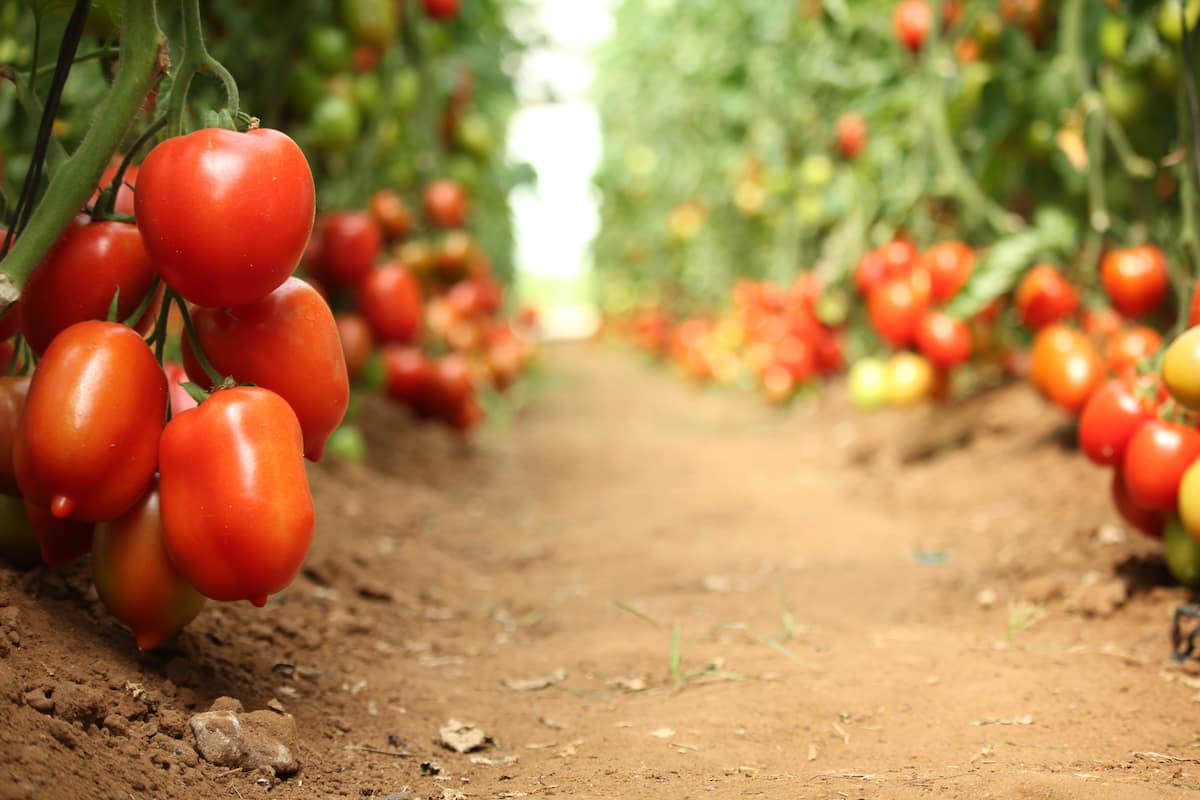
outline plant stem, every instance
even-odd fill
[[[118,47],[104,46],[87,52],[81,55],[76,56],[73,63],[76,64],[109,56],[114,56],[118,55],[119,51]],[[40,78],[52,73],[55,69],[51,64],[38,69],[33,75],[34,79]]]
[[[108,95],[97,109],[94,120],[78,149],[52,178],[27,227],[0,265],[0,272],[7,279],[0,279],[0,310],[18,298],[20,287],[92,193],[112,155],[137,114],[163,63],[164,46],[157,22],[154,0],[123,0],[123,34],[120,48],[119,69]]]
[[[44,107],[26,77],[10,66],[0,64],[0,76],[10,81],[15,87],[17,100],[27,117],[31,119],[40,119],[43,113]],[[68,159],[68,154],[59,139],[51,138],[47,154],[47,171],[53,176]]]
[[[103,191],[97,203],[93,218],[112,218],[116,199],[123,182],[124,176],[132,162],[139,152],[152,137],[166,125],[167,120],[165,114],[160,116],[153,122],[146,129],[130,147],[121,162],[109,187]]]
[[[184,22],[182,37],[183,54],[177,68],[165,117],[169,136],[184,134],[184,117],[187,99],[192,80],[197,73],[206,70],[222,81],[227,97],[227,105],[232,118],[239,111],[240,97],[236,82],[227,69],[208,52],[204,39],[199,0],[181,0],[182,17]]]
[[[175,302],[179,307],[182,317],[186,334],[188,338],[194,355],[210,380],[212,389],[222,385],[224,378],[213,366],[205,353],[201,344],[185,300],[172,290],[168,289],[166,302]]]

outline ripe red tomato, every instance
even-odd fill
[[[422,0],[424,10],[426,15],[432,19],[443,20],[451,19],[457,16],[461,0]]]
[[[1139,247],[1114,250],[1106,254],[1101,264],[1101,280],[1115,308],[1126,316],[1136,318],[1148,314],[1161,305],[1169,290],[1169,279],[1164,254],[1156,247],[1148,245]]]
[[[1031,329],[1036,330],[1069,317],[1075,313],[1079,306],[1078,296],[1074,288],[1053,266],[1043,264],[1033,267],[1020,281],[1016,290],[1016,304],[1021,321]]]
[[[1159,419],[1150,419],[1142,424],[1129,439],[1123,463],[1125,484],[1131,498],[1138,506],[1150,511],[1175,512],[1178,502],[1178,488],[1184,472],[1200,455],[1200,433],[1193,428]]]
[[[436,226],[443,228],[457,228],[462,227],[466,219],[468,203],[467,193],[460,184],[452,180],[440,179],[432,182],[426,186],[424,194],[424,207],[426,216]]]
[[[159,449],[161,513],[168,555],[180,574],[202,594],[218,601],[248,600],[259,607],[265,604],[268,595],[284,589],[294,579],[308,550],[314,529],[315,513],[303,462],[303,436],[296,416],[284,398],[262,387],[238,387],[219,391],[195,409],[179,414],[164,428]]]
[[[20,330],[36,354],[42,354],[57,334],[77,322],[106,319],[114,295],[119,289],[118,316],[122,321],[136,311],[153,285],[156,276],[137,227],[131,224],[113,221],[89,222],[87,217],[77,217],[30,276],[23,290],[20,305]],[[144,334],[157,316],[157,303],[153,303],[136,325]]]
[[[775,344],[774,351],[775,363],[787,370],[794,384],[799,384],[808,380],[816,370],[816,360],[814,349],[809,340],[790,334],[781,339]]]
[[[420,285],[412,272],[396,264],[387,264],[371,272],[360,285],[358,296],[359,309],[369,324],[377,340],[382,343],[412,343],[419,337],[423,312]]]
[[[889,276],[896,276],[907,275],[909,271],[918,260],[919,252],[915,245],[909,240],[898,234],[898,236],[880,248],[880,253],[887,266]]]
[[[1162,347],[1162,337],[1153,329],[1146,326],[1136,326],[1119,332],[1110,338],[1105,348],[1105,360],[1110,371],[1118,374],[1136,368],[1139,361],[1153,357]]]
[[[412,214],[398,193],[391,189],[382,189],[371,195],[368,206],[370,211],[384,231],[388,238],[395,239],[403,238],[411,232],[413,225]]]
[[[1106,376],[1103,363],[1091,342],[1082,332],[1063,325],[1050,325],[1038,332],[1033,345],[1030,378],[1035,387],[1046,397],[1072,413],[1078,413]]]
[[[355,285],[370,273],[383,248],[383,233],[379,224],[370,213],[363,211],[345,211],[327,214],[323,220],[323,241],[322,246],[324,269],[322,275],[347,286]]]
[[[36,504],[26,497],[24,501],[25,514],[37,538],[40,556],[43,563],[52,568],[67,565],[86,555],[91,547],[94,527],[93,523],[73,520],[54,518],[44,506]]]
[[[182,384],[191,381],[183,365],[175,362],[164,362],[163,370],[168,382],[168,392],[171,414],[174,415],[198,406],[196,400],[183,388]]]
[[[882,250],[878,248],[869,251],[863,255],[856,268],[855,275],[855,284],[860,293],[869,297],[874,290],[891,278],[901,276],[892,273],[888,263],[883,256]]]
[[[903,347],[912,342],[918,325],[927,308],[927,303],[922,302],[919,292],[915,290],[912,282],[905,278],[893,278],[875,289],[871,294],[868,301],[869,314],[873,327],[883,340],[896,347]]]
[[[294,141],[280,131],[260,128],[243,133],[217,128],[209,128],[163,141],[150,152],[139,171],[135,205],[137,224],[154,265],[167,283],[193,304],[210,307],[230,307],[255,302],[274,290],[293,272],[302,257],[313,227],[316,195],[312,175],[304,155]]]
[[[389,397],[407,406],[420,416],[431,415],[434,410],[432,399],[433,364],[419,348],[394,345],[386,345],[381,352],[385,376],[385,388]]]
[[[833,329],[824,329],[817,340],[815,351],[817,368],[820,373],[824,375],[832,374],[841,371],[845,366],[845,357],[841,332]]]
[[[163,427],[167,403],[167,379],[147,344],[135,330],[117,323],[91,321],[74,324],[58,335],[47,349],[31,381],[14,448],[16,475],[23,494],[38,507],[50,510],[54,517],[96,522],[113,519],[128,510],[146,491],[155,472],[158,440]]]
[[[1188,327],[1194,327],[1200,324],[1200,285],[1193,286],[1191,299],[1188,312]]]
[[[1078,437],[1080,449],[1090,460],[1099,465],[1118,465],[1122,463],[1129,440],[1140,426],[1153,415],[1125,382],[1118,380],[1109,380],[1093,393],[1085,405],[1079,420]]]
[[[1083,314],[1083,329],[1088,336],[1101,343],[1105,343],[1111,337],[1119,333],[1125,326],[1126,322],[1124,318],[1113,309],[1109,307],[1086,309]]]
[[[0,315],[0,341],[6,341],[12,338],[18,330],[20,322],[19,301],[7,309],[3,315]],[[0,242],[2,242],[4,234],[2,229],[0,229]]]
[[[898,41],[913,53],[919,52],[922,48],[932,23],[932,12],[926,0],[901,0],[894,9],[892,18],[893,28]]]
[[[123,175],[122,184],[118,190],[113,209],[117,214],[135,215],[134,188],[136,187],[139,168],[137,164],[130,164]],[[121,156],[116,156],[104,170],[97,190],[93,195],[89,202],[94,205],[99,199],[101,191],[108,188],[115,176],[121,161]]]
[[[1148,510],[1139,506],[1129,494],[1122,470],[1119,465],[1113,471],[1110,491],[1113,504],[1122,518],[1140,532],[1151,538],[1162,539],[1165,530],[1168,514]]]
[[[925,314],[918,325],[915,338],[918,348],[937,368],[948,369],[964,362],[971,356],[971,338],[970,331],[966,323],[936,311],[932,311]]]
[[[319,462],[328,436],[342,423],[349,401],[348,374],[334,317],[327,304],[311,286],[299,278],[289,278],[280,287],[256,303],[229,309],[195,308],[193,319],[200,345],[219,374],[266,388],[288,401],[303,430],[305,456]],[[208,389],[213,386],[194,354],[190,341],[184,336],[183,361],[191,380]]]
[[[15,496],[19,495],[20,491],[16,478],[13,454],[15,440],[24,408],[30,382],[30,377],[0,377],[0,493]]]
[[[868,134],[867,124],[860,114],[853,112],[846,112],[839,116],[835,123],[835,133],[840,155],[847,160],[853,160],[864,150],[867,142]]]
[[[948,241],[933,246],[921,256],[921,263],[929,273],[933,298],[935,302],[942,303],[952,298],[967,282],[973,269],[974,261],[973,251],[964,243],[957,241]]]
[[[165,546],[158,487],[156,481],[148,493],[132,508],[118,519],[97,525],[92,542],[92,574],[98,596],[110,613],[133,630],[139,649],[151,649],[188,624],[203,608],[206,599],[182,577],[169,558]]]
[[[360,376],[365,368],[374,347],[374,341],[369,324],[361,315],[354,313],[341,313],[334,316],[349,377],[353,381]]]

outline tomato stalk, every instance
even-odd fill
[[[166,114],[159,116],[135,141],[123,158],[117,170],[109,187],[103,190],[96,204],[93,215],[93,219],[114,219],[114,209],[117,196],[124,181],[124,176],[133,160],[144,146],[167,124]]]
[[[164,43],[158,26],[154,0],[123,0],[124,23],[118,71],[108,95],[96,110],[94,121],[79,147],[54,175],[22,234],[0,264],[0,312],[18,299],[21,286],[56,241],[79,209],[85,206],[111,157],[137,114],[155,79],[161,74],[165,61]]]
[[[226,379],[213,366],[204,351],[185,300],[169,288],[163,302],[167,305],[174,301],[178,306],[183,320],[185,331],[190,343],[193,353],[213,386],[221,386]]]
[[[187,98],[193,77],[199,72],[206,71],[214,75],[222,82],[226,95],[227,106],[231,119],[238,114],[240,103],[239,90],[231,73],[209,52],[205,43],[198,0],[181,0],[182,14],[184,25],[182,36],[183,55],[172,86],[166,113],[168,135],[174,136],[183,134]]]

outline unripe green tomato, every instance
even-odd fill
[[[397,4],[392,0],[342,0],[342,15],[354,39],[380,50],[386,49],[394,39],[398,26]]]
[[[356,463],[361,463],[365,461],[367,453],[367,447],[365,438],[361,430],[353,424],[344,424],[335,430],[330,436],[326,444],[325,453],[336,459]]]
[[[319,148],[332,152],[343,152],[349,150],[358,139],[361,129],[361,117],[356,106],[349,98],[336,94],[330,94],[323,98],[313,110],[311,125],[315,142]]]
[[[20,498],[0,494],[0,560],[21,568],[30,568],[41,564],[40,550],[37,538],[25,512],[24,501]]]
[[[1101,21],[1098,31],[1098,35],[1100,50],[1106,60],[1116,63],[1123,61],[1130,31],[1128,23],[1124,18],[1109,14]]]
[[[1173,93],[1178,87],[1182,74],[1182,69],[1179,57],[1176,51],[1164,48],[1155,52],[1151,58],[1149,64],[1151,78],[1156,88],[1166,93]]]
[[[1144,112],[1146,104],[1146,89],[1136,77],[1118,69],[1104,70],[1100,76],[1100,88],[1107,110],[1120,122],[1129,123],[1135,120]]]
[[[1168,519],[1163,540],[1165,562],[1172,576],[1183,585],[1194,588],[1200,587],[1200,543],[1187,530],[1178,515],[1172,514]]]
[[[803,225],[811,227],[819,225],[824,217],[824,203],[821,196],[805,193],[796,196],[794,204],[795,218]]]
[[[1164,353],[1161,368],[1162,377],[1165,388],[1176,402],[1190,409],[1200,409],[1200,325],[1188,329],[1168,345]]]
[[[319,26],[310,30],[307,39],[307,53],[312,64],[325,73],[335,73],[350,70],[353,54],[351,40],[344,30],[331,26]]]
[[[393,160],[389,165],[387,169],[387,178],[389,183],[394,186],[400,188],[408,187],[412,185],[415,179],[415,173],[414,166],[410,158],[403,156]]]
[[[810,154],[803,159],[799,167],[801,181],[808,186],[814,188],[823,188],[832,180],[835,168],[833,161],[825,154]]]
[[[396,110],[401,112],[410,110],[416,105],[421,93],[421,81],[418,72],[410,67],[405,67],[396,73],[393,80],[392,97]]]
[[[377,112],[382,100],[382,87],[379,76],[375,73],[363,73],[354,78],[351,87],[351,93],[358,108],[364,116],[372,116]]]
[[[1050,153],[1054,144],[1054,129],[1050,122],[1043,119],[1035,119],[1027,127],[1025,137],[1025,147],[1029,155],[1039,160],[1044,160]]]
[[[293,66],[289,71],[286,90],[287,102],[289,109],[298,115],[305,115],[311,112],[312,108],[326,92],[324,80],[319,72],[310,63],[302,62]]]
[[[1162,0],[1156,19],[1156,26],[1160,35],[1170,44],[1179,44],[1182,39],[1182,17],[1186,16],[1188,30],[1194,30],[1200,20],[1200,0],[1187,0],[1185,7],[1182,0]],[[1181,16],[1181,8],[1185,10]]]
[[[462,149],[480,158],[485,159],[490,155],[494,146],[494,139],[491,125],[487,118],[479,114],[469,114],[461,120],[455,132],[456,141]]]
[[[859,360],[852,365],[848,375],[848,389],[851,401],[858,409],[869,410],[881,407],[887,401],[888,368],[882,360],[870,356]]]
[[[386,373],[380,350],[376,349],[371,352],[360,377],[361,384],[370,391],[379,393],[383,392],[387,382]]]

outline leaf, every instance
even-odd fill
[[[192,382],[183,382],[180,385],[198,405],[202,403],[209,398],[210,394],[198,385]]]
[[[839,26],[845,26],[849,17],[849,11],[847,5],[846,0],[824,0],[823,4],[826,12]]]

